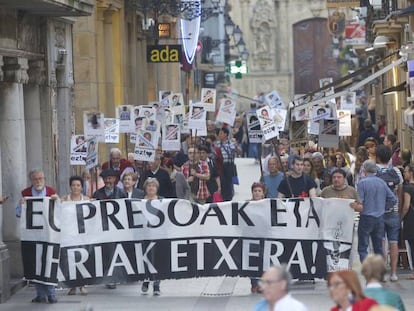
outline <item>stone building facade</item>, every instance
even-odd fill
[[[231,82],[233,90],[249,96],[253,96],[260,93],[267,93],[273,90],[277,90],[285,102],[292,100],[295,93],[294,82],[294,33],[294,25],[307,20],[321,19],[325,20],[327,16],[326,1],[320,0],[297,0],[293,1],[287,0],[230,0],[231,9],[230,14],[234,22],[240,26],[250,55],[248,61],[248,74],[237,80],[232,78]],[[247,101],[243,107],[247,109]]]
[[[6,301],[10,293],[10,278],[22,278],[22,272],[19,235],[19,221],[15,215],[15,207],[21,197],[21,190],[29,184],[27,172],[34,168],[44,168],[47,183],[57,188],[60,194],[68,191],[68,179],[70,175],[69,156],[69,144],[72,127],[73,85],[72,40],[73,16],[89,15],[92,11],[93,5],[92,1],[40,1],[2,1],[0,8],[0,185],[0,193],[10,197],[0,211],[1,230],[0,241],[0,282],[1,302]]]

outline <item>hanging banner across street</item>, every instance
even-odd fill
[[[350,200],[338,199],[291,199],[287,201],[269,199],[258,201],[225,202],[200,205],[177,199],[151,200],[127,199],[60,203],[46,198],[26,198],[21,219],[21,237],[25,279],[53,285],[61,281],[70,287],[111,282],[124,282],[148,279],[175,279],[225,275],[229,276],[258,277],[273,264],[287,263],[294,277],[302,279],[325,278],[327,271],[348,268],[352,239],[354,211],[349,205]]]

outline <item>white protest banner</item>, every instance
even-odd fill
[[[115,118],[105,118],[104,120],[105,134],[105,143],[119,143],[120,122],[120,120]]]
[[[73,135],[71,138],[71,143],[70,148],[71,152],[70,159],[70,165],[85,165],[85,161],[87,154],[87,143],[84,135]]]
[[[207,111],[215,112],[216,102],[216,90],[212,88],[202,88],[201,93],[201,100],[206,110]]]
[[[222,98],[220,101],[220,105],[216,119],[216,121],[226,123],[232,126],[233,126],[235,120],[236,114],[236,102],[228,98]]]
[[[70,287],[94,284],[151,279],[160,280],[224,275],[229,276],[258,277],[273,264],[287,263],[294,278],[307,279],[324,278],[328,272],[349,267],[349,259],[352,246],[354,211],[349,205],[352,200],[314,198],[281,200],[269,199],[258,201],[225,202],[200,205],[184,200],[173,199],[153,200],[127,199],[59,203],[45,198],[27,198],[21,216],[21,240],[25,278],[36,282],[53,284],[61,281]]]

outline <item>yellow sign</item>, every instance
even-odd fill
[[[147,62],[152,63],[160,63],[177,62],[181,62],[181,58],[182,52],[181,45],[156,45],[152,46],[147,46]]]

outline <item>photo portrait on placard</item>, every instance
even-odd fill
[[[206,111],[210,111],[214,112],[215,111],[216,103],[216,90],[211,88],[202,88],[201,93],[202,104],[203,102],[205,107]]]
[[[131,105],[120,105],[122,106],[117,106],[115,110],[117,120],[118,118],[119,120],[119,133],[128,133],[133,132],[134,128],[134,123],[133,123],[135,111],[134,112],[134,107]]]
[[[233,126],[235,120],[236,114],[236,102],[233,100],[229,98],[223,98],[221,99],[220,100],[220,105],[216,119],[216,121],[226,123],[232,126]]]
[[[87,154],[87,142],[84,135],[73,135],[71,138],[71,146],[70,165],[85,165],[85,161]]]
[[[147,118],[151,120],[156,120],[156,110],[151,106],[153,105],[144,105],[146,106],[141,106],[139,112],[141,117],[143,117]]]
[[[256,113],[260,123],[261,129],[262,132],[265,140],[268,140],[273,138],[279,136],[279,132],[276,125],[274,121],[274,117],[275,117],[273,109],[268,106],[265,106],[261,108],[256,110]]]
[[[338,136],[339,128],[339,122],[338,120],[328,119],[323,119],[319,121],[319,135],[318,146],[330,148],[331,147],[337,147],[339,140],[339,134]]]
[[[352,115],[355,115],[356,111],[356,92],[348,92],[348,93],[340,97],[340,109],[342,110],[346,110],[350,111]]]
[[[132,118],[134,119],[138,117],[139,117],[139,112],[140,106],[134,106],[133,109]]]
[[[339,136],[352,136],[351,119],[351,112],[348,110],[338,110],[337,112],[337,116],[339,123]]]
[[[255,112],[249,112],[247,116],[247,125],[249,141],[251,143],[262,143],[263,134],[260,127],[260,123],[257,116]]]
[[[323,78],[319,80],[319,84],[320,88],[322,88],[332,83],[333,82],[333,78],[331,77],[329,78]],[[325,92],[326,97],[328,95],[334,94],[334,87],[330,87],[323,90],[323,92]]]
[[[158,142],[158,136],[156,132],[144,130],[145,129],[140,129],[137,134],[136,144],[134,152],[134,159],[136,160],[149,161],[153,161],[155,157],[156,149]]]
[[[96,167],[98,164],[98,154],[97,152],[98,148],[98,144],[96,136],[87,140],[87,146],[86,165],[86,169],[90,169]]]
[[[173,111],[169,108],[164,108],[164,120],[163,118],[162,123],[172,123],[174,120],[174,115]]]
[[[84,115],[84,133],[86,137],[97,137],[98,142],[99,141],[104,141],[104,114],[99,112],[84,112],[83,117]]]
[[[169,105],[169,97],[172,93],[172,91],[170,90],[161,90],[163,91],[159,91],[159,95],[158,99],[162,107],[168,107]]]
[[[190,107],[188,125],[190,129],[199,130],[206,128],[206,111],[202,103],[197,103],[195,104],[191,104]]]
[[[172,93],[169,97],[169,107],[173,112],[176,115],[185,113],[185,108],[184,101],[182,93]]]
[[[278,131],[284,131],[285,127],[287,112],[287,110],[285,109],[272,109],[273,111],[273,120],[275,124]]]
[[[119,143],[120,124],[120,120],[116,118],[106,118],[104,119],[105,133],[105,143]]]
[[[174,124],[170,123],[165,126],[162,132],[162,150],[177,151],[179,151],[181,147],[180,138],[180,125],[178,124]]]
[[[281,98],[277,91],[276,92],[275,90],[270,93],[265,95],[265,99],[268,104],[271,108],[287,108],[286,106],[281,99]]]
[[[134,127],[135,131],[134,131],[135,133],[140,129],[143,127],[144,120],[146,119],[145,117],[141,116],[137,117],[136,117],[134,121]]]

